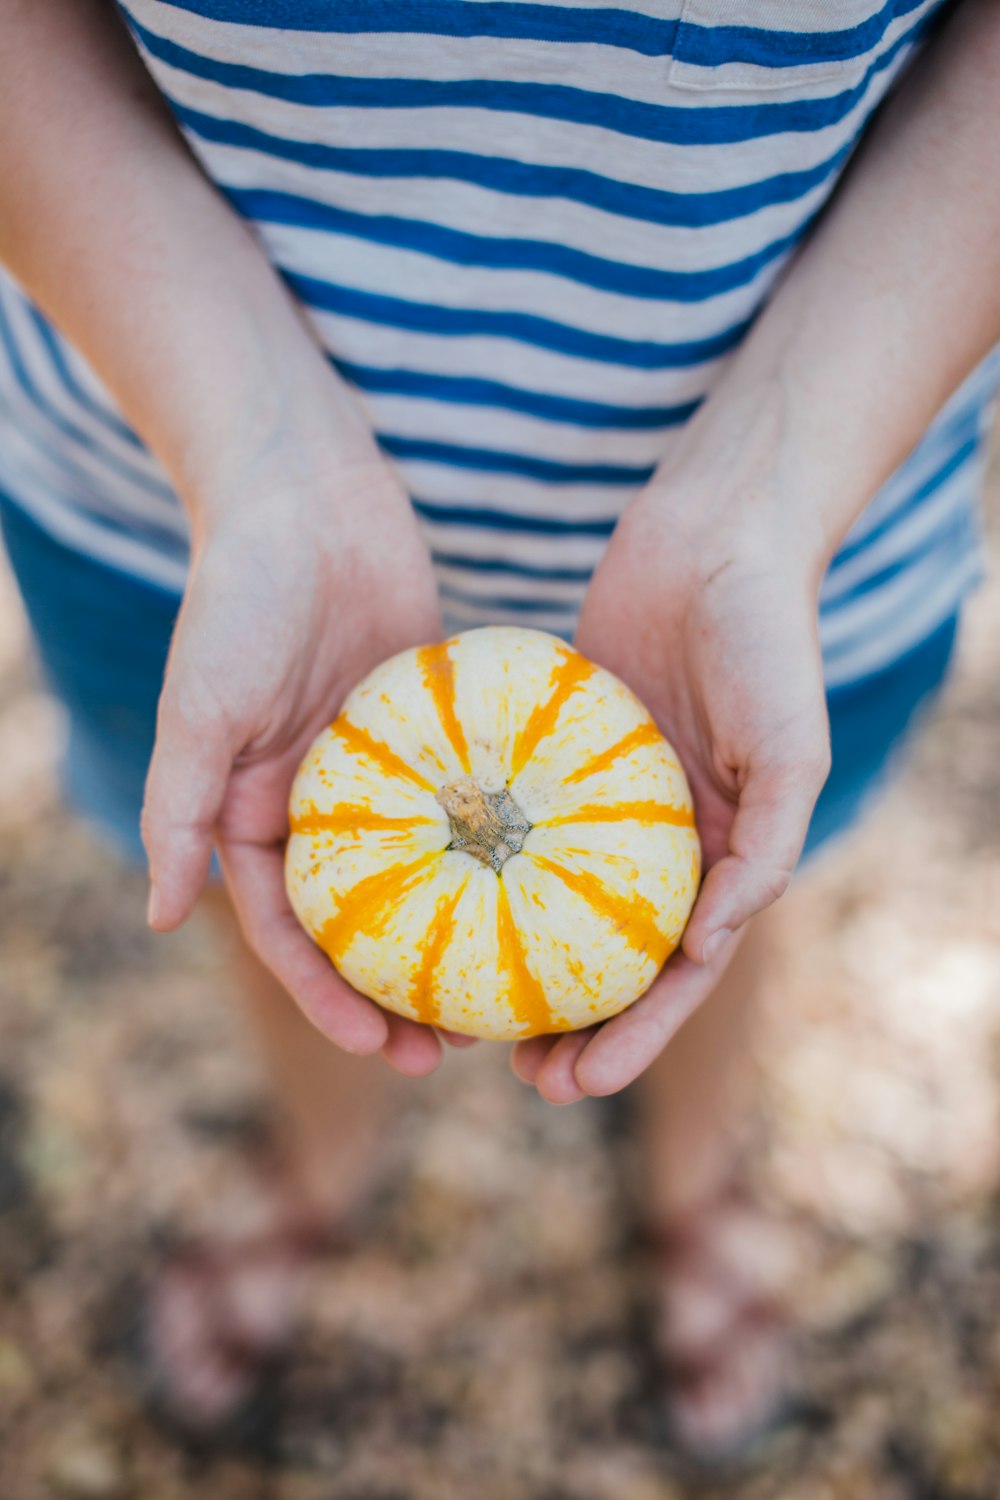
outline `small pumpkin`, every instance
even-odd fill
[[[678,758],[636,696],[613,676],[547,633],[516,627],[485,627],[390,658],[353,689],[336,721],[317,738],[297,773],[292,791],[285,877],[290,901],[301,922],[353,987],[393,1012],[474,1036],[504,1040],[579,1028],[617,1014],[645,991],[679,941],[699,884],[700,852],[689,788]]]

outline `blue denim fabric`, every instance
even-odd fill
[[[69,715],[63,778],[67,801],[105,833],[129,861],[144,862],[139,826],[144,781],[154,739],[156,707],[178,604],[175,596],[113,570],[62,545],[0,495],[0,528],[30,618],[45,676]],[[806,843],[806,858],[850,827],[889,774],[913,720],[943,684],[953,655],[959,616],[953,618],[883,673],[828,693],[832,746],[832,770],[814,811]]]

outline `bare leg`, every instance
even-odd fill
[[[282,988],[245,945],[227,896],[214,887],[204,900],[229,952],[242,1006],[272,1089],[288,1170],[295,1175],[294,1187],[331,1217],[346,1218],[363,1201],[371,1184],[382,1135],[400,1095],[399,1081],[381,1057],[357,1058],[338,1050],[313,1028]]]
[[[145,1314],[154,1392],[174,1417],[192,1429],[213,1430],[240,1413],[272,1358],[286,1347],[294,1331],[299,1295],[312,1256],[347,1227],[375,1184],[382,1145],[400,1085],[382,1058],[354,1058],[335,1049],[303,1017],[289,997],[246,947],[225,893],[214,888],[205,899],[229,953],[240,1001],[272,1088],[276,1114],[273,1159],[250,1164],[245,1179],[228,1184],[225,1199],[212,1206],[212,1218],[177,1255],[168,1256],[155,1278]]]
[[[767,914],[752,923],[713,994],[688,1020],[638,1084],[643,1124],[642,1152],[647,1215],[652,1222],[661,1223],[691,1208],[719,1188],[732,1167],[732,1135],[746,1108],[749,1078],[744,1061],[758,988],[767,969]]]
[[[748,1194],[734,1189],[739,1126],[746,1113],[752,1077],[745,1058],[759,987],[768,980],[770,936],[777,912],[756,919],[711,998],[684,1025],[640,1083],[641,1153],[646,1218],[660,1247],[656,1257],[660,1344],[672,1378],[666,1404],[677,1438],[691,1451],[708,1458],[738,1451],[764,1424],[778,1404],[788,1378],[788,1330],[772,1308],[796,1261],[791,1229],[771,1221]]]

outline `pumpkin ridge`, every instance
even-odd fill
[[[595,669],[593,664],[577,653],[566,650],[561,663],[552,676],[549,697],[533,709],[516,740],[511,759],[511,779],[521,771],[540,742],[554,730],[562,707],[573,692],[593,675]]]
[[[553,1029],[553,1017],[543,986],[529,967],[519,933],[511,911],[506,890],[501,879],[497,883],[497,932],[500,967],[506,971],[509,980],[508,1005],[512,1013],[524,1026],[523,1036],[537,1035]]]
[[[653,718],[624,682],[551,634],[506,625],[449,636],[433,633],[377,666],[353,690],[306,751],[289,792],[284,870],[290,908],[317,947],[348,982],[390,1012],[457,1033],[508,1040],[588,1028],[636,1000],[678,942],[696,894],[700,870],[700,844],[683,764]]]
[[[694,827],[693,809],[648,800],[642,801],[585,805],[572,812],[547,819],[535,826],[550,827],[578,823],[614,822],[632,820],[644,823],[662,823],[679,827]]]
[[[290,818],[290,832],[294,834],[313,835],[325,832],[355,834],[365,831],[400,830],[404,831],[416,825],[428,825],[436,820],[417,814],[410,816],[392,816],[380,814],[363,805],[340,804],[324,813],[313,807]]]
[[[452,895],[444,895],[437,901],[422,953],[420,965],[414,980],[411,999],[419,1021],[430,1026],[440,1021],[440,1006],[436,995],[435,978],[443,954],[451,940],[455,927],[454,912],[468,884],[466,880]]]
[[[470,775],[471,769],[468,746],[463,727],[456,713],[455,704],[454,664],[449,651],[449,641],[420,648],[417,653],[417,659],[425,687],[434,702],[439,721],[465,773]]]
[[[409,893],[428,864],[439,859],[439,854],[431,852],[406,865],[381,869],[359,881],[342,896],[337,913],[324,924],[317,936],[317,942],[336,964],[362,927],[371,935],[378,935],[401,898]]]
[[[434,785],[408,764],[385,743],[377,740],[366,730],[351,721],[342,713],[330,726],[330,731],[341,739],[348,749],[371,760],[384,771],[394,776],[409,780],[424,789],[433,792]]]
[[[608,889],[596,876],[588,872],[570,870],[537,853],[524,851],[535,864],[562,881],[569,889],[579,896],[598,914],[610,922],[630,946],[647,955],[659,968],[676,945],[668,940],[659,929],[654,904],[637,892],[626,898]]]
[[[607,768],[620,758],[629,754],[634,749],[643,745],[659,743],[663,737],[654,722],[650,720],[629,732],[605,750],[595,755],[592,759],[564,778],[564,785],[570,785],[584,780],[599,771]]]

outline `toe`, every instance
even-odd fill
[[[787,1350],[785,1334],[773,1327],[756,1329],[745,1326],[736,1333],[726,1349],[696,1375],[676,1385],[668,1400],[668,1414],[675,1437],[689,1455],[704,1461],[719,1461],[745,1455],[749,1447],[764,1434],[781,1407],[787,1383]]]
[[[204,1287],[199,1277],[180,1267],[165,1271],[151,1293],[147,1311],[147,1331],[159,1395],[187,1425],[206,1429],[221,1425],[235,1413],[252,1392],[252,1373],[233,1359],[218,1342],[215,1318],[206,1306]]]

